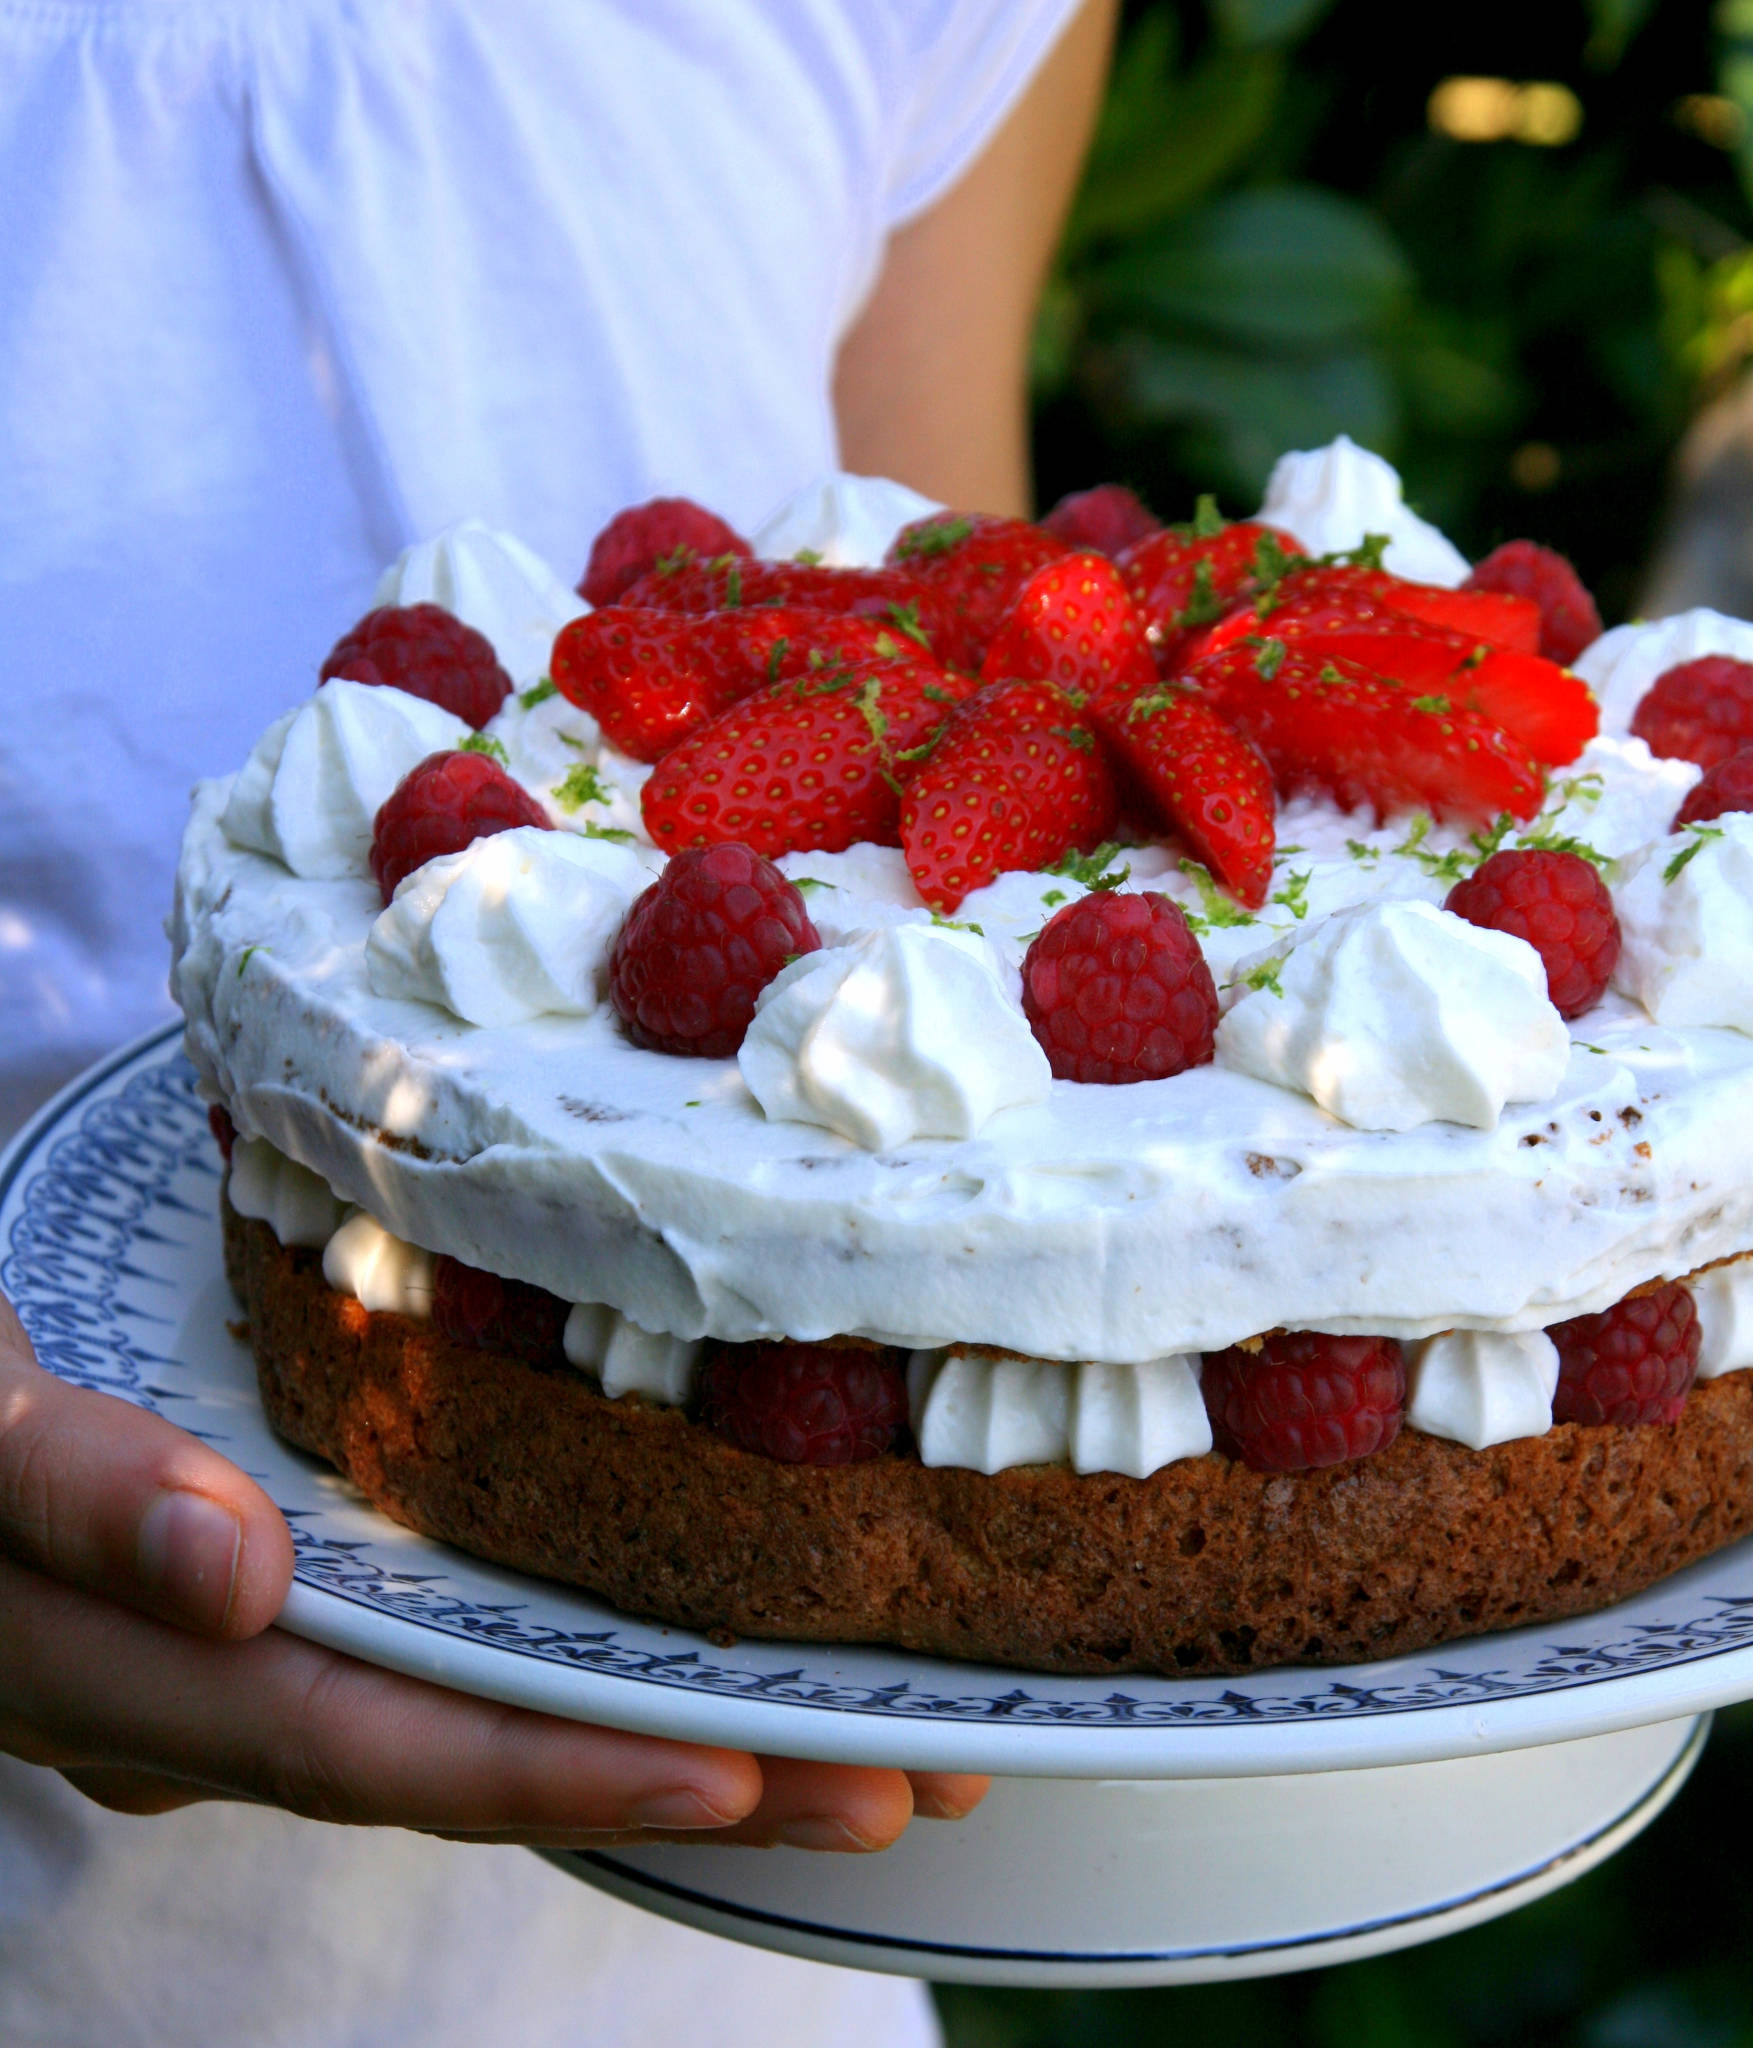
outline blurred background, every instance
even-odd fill
[[[1035,351],[1035,447],[1040,501],[1110,478],[1129,483],[1170,519],[1211,488],[1232,517],[1253,510],[1275,454],[1347,433],[1400,465],[1410,500],[1473,557],[1518,534],[1560,547],[1594,588],[1607,621],[1699,602],[1753,614],[1753,4],[1753,0],[1546,0],[1401,11],[1362,0],[1131,0],[1102,125],[1044,305]],[[1619,1858],[1533,1907],[1451,1940],[1330,1971],[1186,1990],[1099,1994],[998,1993],[945,1987],[938,1994],[951,2048],[1662,2048],[1753,2048],[1753,1707],[1723,1715],[1698,1771],[1667,1814]]]

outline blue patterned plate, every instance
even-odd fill
[[[284,1510],[298,1545],[297,1579],[282,1625],[362,1658],[487,1697],[645,1732],[841,1761],[1083,1777],[1217,1777],[1415,1762],[1578,1738],[1696,1713],[1753,1694],[1753,1538],[1603,1614],[1370,1665],[1212,1680],[1080,1679],[1020,1674],[882,1649],[744,1642],[726,1650],[688,1633],[632,1619],[568,1589],[495,1569],[394,1526],[327,1469],[278,1442],[256,1404],[251,1360],[225,1322],[236,1311],[221,1274],[216,1161],[192,1073],[168,1030],[112,1056],[49,1103],[0,1162],[0,1287],[16,1305],[45,1365],[65,1379],[151,1408],[211,1442],[253,1475]]]

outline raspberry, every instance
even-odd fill
[[[223,1163],[229,1165],[237,1135],[234,1123],[229,1113],[223,1105],[213,1103],[208,1110],[208,1121],[210,1130],[221,1154]]]
[[[1218,1005],[1211,972],[1179,906],[1159,894],[1095,892],[1057,911],[1031,944],[1023,964],[1024,1011],[1057,1079],[1112,1084],[1164,1078],[1212,1060]]]
[[[477,838],[524,826],[551,828],[542,806],[487,754],[457,749],[431,754],[411,769],[380,808],[376,816],[369,864],[387,906],[403,878],[432,859],[462,850]]]
[[[1473,875],[1453,885],[1443,907],[1476,926],[1511,934],[1534,946],[1545,966],[1549,998],[1562,1016],[1571,1020],[1590,1008],[1604,992],[1621,950],[1621,933],[1611,897],[1595,867],[1580,854],[1548,849],[1505,849],[1490,856]]]
[[[1559,1378],[1553,1405],[1554,1422],[1631,1426],[1678,1421],[1695,1376],[1701,1337],[1693,1295],[1683,1284],[1671,1283],[1624,1300],[1604,1312],[1575,1318],[1548,1329],[1559,1355]]]
[[[1073,548],[1093,550],[1115,558],[1123,549],[1163,529],[1161,523],[1132,491],[1120,484],[1108,483],[1062,497],[1039,523],[1042,529]]]
[[[1258,1352],[1235,1347],[1204,1357],[1202,1389],[1217,1449],[1257,1471],[1303,1471],[1369,1456],[1393,1443],[1402,1423],[1406,1383],[1403,1353],[1396,1339],[1295,1332],[1267,1336]]]
[[[475,1268],[448,1255],[438,1255],[434,1263],[432,1321],[440,1334],[458,1343],[539,1362],[553,1361],[559,1354],[569,1304],[537,1287]]]
[[[320,670],[321,680],[343,677],[360,683],[393,687],[442,707],[478,730],[494,716],[513,686],[486,637],[437,604],[420,603],[409,606],[383,606],[368,613],[336,643]]]
[[[1689,824],[1708,822],[1728,812],[1753,811],[1753,746],[1746,746],[1716,764],[1690,792],[1675,815],[1670,830],[1677,831]]]
[[[609,968],[609,997],[635,1043],[655,1051],[716,1058],[734,1055],[744,1037],[759,994],[792,957],[818,950],[821,943],[798,891],[772,864],[741,843],[727,842],[676,854],[659,878],[634,902],[615,945]]]
[[[1566,557],[1526,539],[1503,543],[1477,564],[1464,585],[1464,589],[1499,591],[1531,599],[1540,607],[1541,619],[1540,653],[1547,658],[1568,666],[1603,630],[1597,604]]]
[[[786,1462],[836,1467],[873,1458],[888,1450],[908,1413],[905,1379],[897,1353],[800,1342],[718,1347],[707,1364],[702,1411],[708,1424],[741,1449]]]
[[[1645,740],[1653,753],[1665,757],[1690,759],[1708,771],[1753,742],[1753,665],[1727,656],[1709,655],[1678,665],[1659,676],[1637,706],[1630,722],[1630,733]]]
[[[576,589],[593,608],[613,604],[628,587],[655,568],[661,559],[675,557],[679,550],[700,558],[733,556],[752,559],[752,547],[717,515],[686,498],[659,498],[619,512],[595,538],[584,573]]]

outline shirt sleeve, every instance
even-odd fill
[[[1002,124],[1077,11],[1081,0],[918,0],[910,7],[896,9],[891,94],[892,124],[886,195],[886,224],[891,230],[926,210],[963,176]]]

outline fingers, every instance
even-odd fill
[[[990,1789],[991,1778],[983,1775],[917,1772],[908,1773],[912,1790],[914,1812],[917,1817],[955,1821],[962,1819],[979,1805]]]
[[[114,1397],[68,1387],[38,1367],[11,1307],[0,1299],[0,1551],[45,1574],[202,1634],[243,1639],[264,1629],[283,1605],[294,1557],[285,1523],[262,1490],[214,1451],[167,1422]]]

